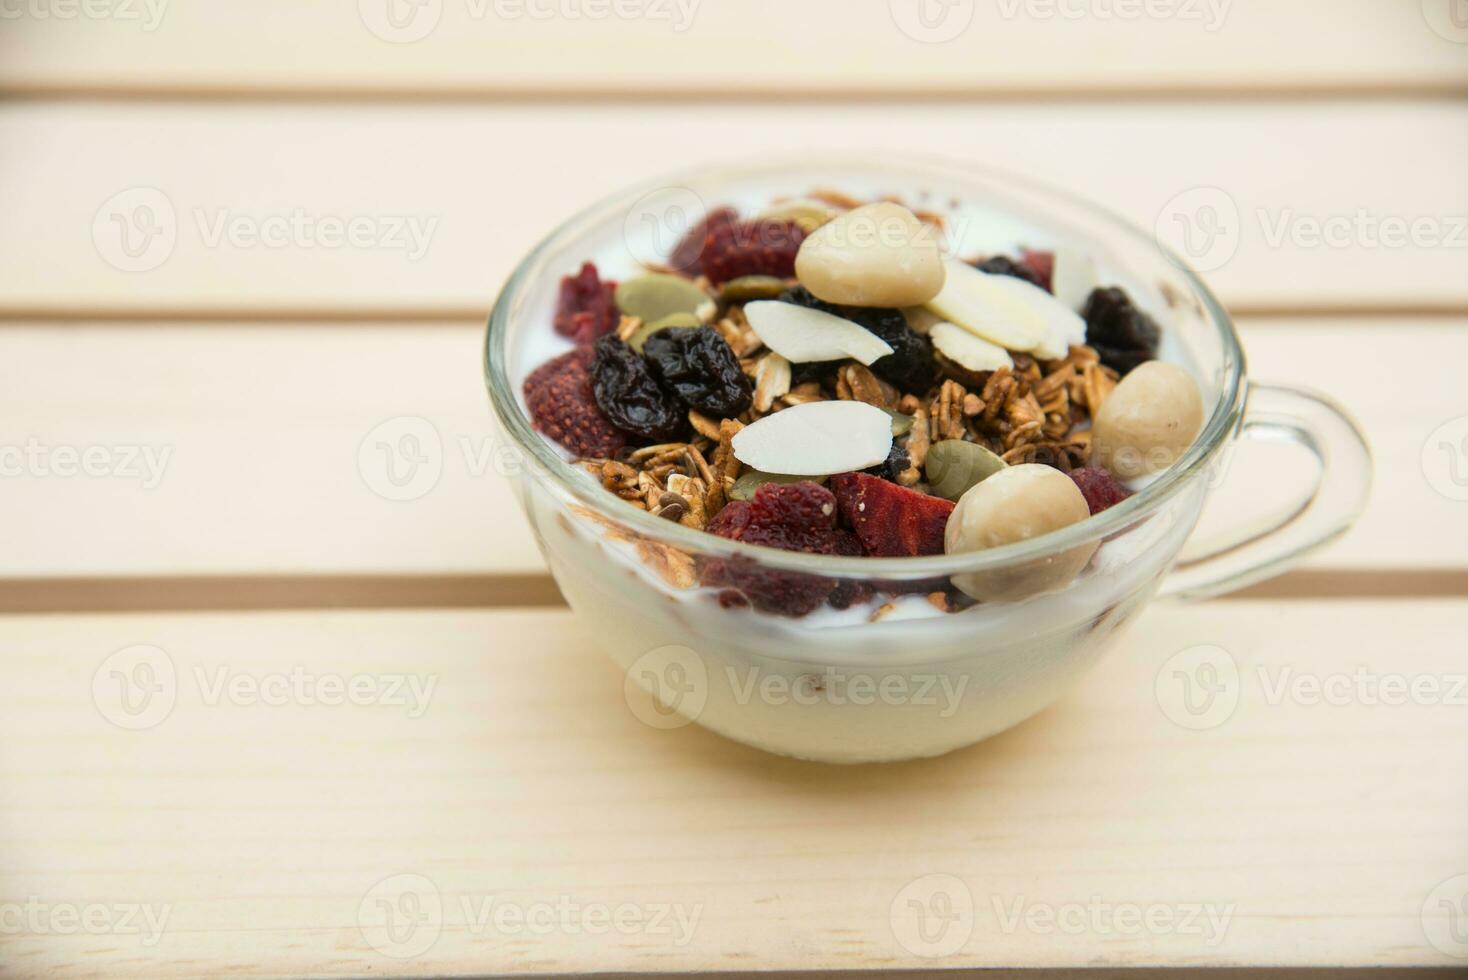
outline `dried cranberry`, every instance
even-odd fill
[[[728,207],[722,207],[709,212],[702,221],[692,227],[678,242],[669,258],[668,264],[674,269],[691,276],[696,276],[702,273],[701,255],[704,249],[705,241],[716,229],[736,223],[738,219],[737,211]]]
[[[1021,261],[1030,271],[1034,276],[1039,286],[1048,291],[1053,292],[1053,278],[1055,257],[1053,252],[1024,250]]]
[[[1040,279],[1028,265],[1005,256],[997,255],[976,263],[975,267],[982,272],[995,275],[1002,275],[1018,278],[1037,286],[1041,285]]]
[[[577,275],[563,277],[560,284],[557,307],[554,317],[554,328],[558,334],[569,338],[579,344],[588,344],[614,329],[619,319],[614,300],[615,282],[602,282],[595,264],[586,262]]]
[[[1124,375],[1140,364],[1155,358],[1160,340],[1160,329],[1153,319],[1134,305],[1128,295],[1119,287],[1094,289],[1087,299],[1082,314],[1087,324],[1086,343],[1097,351],[1103,364],[1113,368]]]
[[[625,438],[602,414],[595,402],[588,365],[592,355],[588,349],[581,348],[562,355],[541,366],[526,379],[523,388],[529,413],[535,428],[576,455],[584,457],[610,458],[625,445]]]
[[[893,353],[878,359],[870,365],[873,372],[907,393],[922,394],[931,388],[937,376],[938,367],[928,340],[912,330],[900,310],[887,308],[844,306],[827,303],[817,298],[804,287],[796,286],[782,294],[781,300],[832,314],[857,323],[893,347]]]
[[[943,554],[946,523],[955,506],[953,502],[914,490],[862,473],[846,473],[833,476],[830,482],[843,517],[853,528],[866,554],[888,557]]]
[[[1073,470],[1068,474],[1081,491],[1087,503],[1091,515],[1097,514],[1132,496],[1132,491],[1119,482],[1110,472],[1099,467],[1088,467]]]
[[[616,336],[606,336],[596,342],[590,368],[595,402],[613,425],[627,433],[656,442],[671,440],[683,434],[687,424],[686,410],[677,395],[663,386],[640,355]]]
[[[665,329],[652,334],[644,343],[644,354],[654,371],[665,384],[673,388],[688,405],[715,419],[734,418],[749,408],[752,400],[752,387],[731,347],[718,332],[706,326],[693,329]]]
[[[782,278],[794,277],[795,257],[805,237],[805,231],[795,222],[771,221],[710,224],[699,256],[700,271],[715,285],[743,276],[766,275]]]

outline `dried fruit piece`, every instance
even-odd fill
[[[822,401],[793,406],[749,424],[733,437],[734,456],[747,465],[766,472],[799,475],[822,475],[866,468],[887,459],[892,440],[890,416],[882,409],[856,401]]]
[[[974,333],[982,338],[1012,351],[1029,351],[1044,342],[1049,333],[1048,325],[1040,315],[1006,289],[1004,284],[1020,281],[1004,276],[989,275],[955,259],[946,260],[947,276],[943,291],[925,305],[940,317]]]
[[[896,483],[904,472],[908,470],[911,465],[910,457],[905,448],[894,443],[886,460],[882,463],[861,471],[867,474]]]
[[[890,308],[921,305],[936,296],[943,285],[945,275],[938,232],[901,205],[885,201],[861,206],[837,217],[810,234],[801,247],[795,263],[796,274],[804,286],[823,301],[842,305]]]
[[[843,517],[852,527],[866,554],[887,557],[930,555],[943,553],[945,527],[954,507],[952,502],[900,486],[881,478],[863,473],[845,473],[832,477],[830,482]]]
[[[803,229],[794,222],[768,221],[754,221],[710,225],[699,258],[700,271],[716,286],[733,279],[753,275],[767,275],[779,278],[789,278],[795,275],[795,258],[805,237]]]
[[[643,352],[647,339],[659,331],[670,329],[683,329],[698,328],[702,325],[696,316],[686,313],[675,313],[651,323],[646,323],[640,326],[626,338],[627,344],[639,353]]]
[[[654,272],[624,281],[616,287],[614,295],[616,305],[624,315],[638,317],[646,323],[652,323],[674,314],[696,315],[696,311],[710,298],[691,281],[680,276]]]
[[[938,441],[930,446],[925,461],[925,472],[933,493],[948,500],[957,501],[972,487],[1006,467],[1004,460],[988,449],[975,443],[957,439]]]
[[[938,370],[929,341],[910,327],[902,310],[829,304],[817,298],[804,287],[794,287],[781,298],[786,302],[828,313],[857,324],[876,336],[891,348],[892,353],[869,363],[876,374],[907,392],[925,392],[936,379]]]
[[[604,417],[595,400],[588,368],[591,357],[590,350],[581,348],[562,355],[546,363],[530,374],[523,386],[528,412],[535,428],[576,456],[598,458],[612,457],[625,445],[625,437]]]
[[[680,239],[669,258],[668,263],[672,269],[697,277],[702,271],[701,258],[707,239],[719,229],[737,222],[739,216],[733,208],[721,207],[709,212]]]
[[[1122,484],[1108,471],[1100,467],[1088,466],[1072,470],[1068,474],[1081,491],[1087,503],[1091,516],[1097,514],[1132,496],[1132,491]]]
[[[557,333],[581,344],[588,344],[616,328],[619,318],[614,299],[615,283],[601,281],[596,265],[586,261],[575,276],[563,277],[560,284],[557,305],[553,323]]]
[[[939,321],[930,328],[929,338],[937,351],[969,372],[979,373],[1013,367],[1013,360],[1008,352],[1002,347],[947,321]]]
[[[745,543],[817,554],[856,556],[861,550],[853,536],[837,527],[835,498],[830,491],[808,480],[787,485],[767,484],[759,487],[750,501],[736,501],[727,505],[705,528],[712,533]],[[727,586],[737,591],[745,601],[764,611],[800,617],[814,610],[837,590],[837,581],[826,577],[767,569],[753,559],[740,556],[729,559],[704,559],[701,564],[703,584],[714,587]],[[838,599],[849,603],[852,597],[843,591]]]
[[[667,329],[656,332],[645,340],[644,353],[654,372],[664,383],[674,389],[684,402],[703,413],[721,418],[733,418],[749,408],[752,396],[751,386],[731,348],[715,330],[702,326],[695,329]]]
[[[1002,255],[996,255],[974,264],[976,268],[982,272],[992,275],[1001,275],[1019,278],[1041,288],[1045,288],[1040,278],[1028,264]]]
[[[1054,293],[1054,273],[1056,253],[1048,251],[1039,251],[1022,249],[1021,262],[1032,274],[1040,287]]]
[[[653,374],[646,361],[625,343],[614,336],[607,336],[596,342],[590,368],[593,391],[597,405],[613,425],[627,433],[655,442],[676,439],[687,427],[686,408],[675,394],[665,388]]]
[[[1160,340],[1160,329],[1153,319],[1134,305],[1126,292],[1116,286],[1093,290],[1085,302],[1083,314],[1086,325],[1086,343],[1097,351],[1102,363],[1125,375],[1140,364],[1155,358]]]
[[[850,358],[869,364],[891,353],[893,348],[861,325],[828,312],[781,301],[759,301],[745,305],[744,312],[752,328],[767,347],[794,363],[820,362]]]

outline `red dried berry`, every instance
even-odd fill
[[[836,501],[831,492],[811,481],[785,485],[767,484],[757,490],[752,500],[730,502],[705,528],[725,538],[775,548],[819,554],[856,556],[862,552],[853,535],[836,527]],[[757,609],[792,616],[804,616],[832,597],[847,607],[863,593],[855,584],[845,588],[827,577],[769,569],[742,555],[731,559],[705,559],[701,564],[703,584],[711,586],[726,586],[744,596]]]
[[[795,222],[765,221],[711,224],[704,238],[699,260],[701,271],[715,285],[743,276],[766,275],[782,278],[793,278],[796,255],[805,237],[805,231]]]
[[[587,344],[612,331],[620,320],[614,301],[616,282],[602,282],[595,264],[588,262],[583,264],[577,275],[563,277],[560,284],[557,307],[554,318],[554,328],[558,334],[569,338],[578,344]]]
[[[709,212],[704,219],[690,229],[680,240],[669,257],[668,263],[671,268],[687,275],[697,277],[702,271],[701,257],[707,237],[717,229],[736,223],[738,219],[737,211],[728,207],[722,207]]]
[[[532,372],[523,385],[527,407],[535,428],[577,456],[607,458],[614,456],[625,444],[625,438],[602,414],[595,402],[589,369],[590,349],[580,348],[553,359]]]
[[[1124,500],[1132,495],[1132,491],[1123,485],[1108,471],[1099,467],[1087,467],[1074,470],[1068,474],[1081,491],[1087,503],[1091,516],[1099,513]]]
[[[1047,291],[1053,291],[1054,252],[1023,250],[1021,260],[1034,276],[1038,284]]]
[[[889,557],[931,555],[944,553],[944,534],[948,518],[955,506],[953,502],[904,487],[864,473],[845,473],[832,477],[830,482],[842,515],[853,528],[867,555]]]

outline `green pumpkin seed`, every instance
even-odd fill
[[[735,481],[728,491],[730,499],[744,501],[751,499],[758,487],[768,483],[772,483],[784,485],[804,481],[824,483],[826,476],[798,476],[773,474],[751,469]]]
[[[701,326],[699,318],[691,313],[673,313],[651,323],[645,323],[630,335],[627,341],[628,345],[639,353],[643,352],[645,342],[652,334],[664,329],[680,329],[695,328]]]
[[[615,292],[615,301],[618,308],[624,315],[637,317],[648,323],[660,320],[676,313],[694,314],[710,298],[690,280],[671,274],[656,273],[639,276],[620,283]]]
[[[808,234],[835,218],[837,211],[819,201],[796,199],[775,204],[759,213],[757,217],[762,220],[779,221],[789,221],[798,225]]]
[[[779,298],[787,288],[785,281],[777,277],[765,275],[750,275],[736,278],[728,281],[721,288],[720,299],[726,303],[735,303]]]
[[[894,437],[900,437],[908,433],[912,428],[914,421],[914,417],[906,414],[886,409],[882,409],[892,418],[892,433]]]
[[[971,488],[1005,467],[1005,462],[997,455],[978,444],[961,440],[943,440],[929,447],[925,463],[925,472],[933,493],[948,500],[956,501]]]

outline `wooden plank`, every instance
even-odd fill
[[[5,457],[24,472],[0,481],[0,509],[26,518],[10,522],[0,568],[13,608],[49,608],[46,583],[72,582],[62,607],[96,608],[110,593],[126,607],[160,602],[214,608],[268,604],[470,604],[551,601],[541,557],[513,498],[479,377],[480,328],[473,324],[82,325],[8,324],[0,334],[0,445],[22,449],[34,439],[38,463]],[[1464,572],[1468,541],[1463,504],[1439,491],[1423,469],[1423,451],[1434,429],[1465,412],[1454,379],[1468,352],[1468,321],[1442,319],[1362,322],[1345,329],[1331,321],[1257,320],[1243,327],[1254,377],[1316,386],[1350,406],[1373,439],[1377,465],[1375,499],[1353,533],[1311,561],[1310,568],[1325,573]],[[1204,529],[1263,508],[1314,471],[1291,446],[1240,451]],[[425,419],[437,435],[440,477],[399,500],[383,496],[389,457],[365,444],[374,433],[391,448],[405,418]],[[52,453],[65,446],[77,453],[103,446],[110,476],[52,476]],[[1411,364],[1411,395],[1381,381],[1384,357]],[[288,580],[281,590],[239,580],[268,576]],[[1432,478],[1447,487],[1451,463],[1440,459]],[[119,591],[114,578],[146,580]],[[202,580],[167,588],[168,580]]]
[[[0,690],[0,820],[0,958],[19,975],[57,977],[468,975],[563,972],[946,967],[1451,966],[1464,947],[1432,947],[1449,923],[1434,897],[1460,901],[1452,879],[1468,870],[1468,780],[1451,746],[1468,737],[1468,713],[1449,702],[1464,673],[1458,641],[1464,600],[1336,603],[1230,603],[1153,609],[1069,698],[1014,731],[940,759],[878,767],[824,767],[763,755],[692,727],[666,732],[643,726],[622,701],[623,678],[566,612],[412,612],[3,618],[7,680]],[[1216,727],[1190,731],[1170,721],[1153,692],[1195,644],[1221,646],[1239,667],[1236,709]],[[176,687],[123,713],[112,669],[138,662],[115,652],[146,643],[165,653],[150,681]],[[955,900],[949,931],[915,936],[903,898],[924,899],[933,874]],[[596,936],[580,926],[587,910],[625,906],[623,929]],[[325,678],[358,679],[357,704],[313,699]],[[1421,685],[1409,703],[1372,703],[1388,675]],[[63,909],[96,916],[96,929],[62,934]],[[1328,683],[1328,701],[1310,693],[1309,678]],[[398,913],[393,934],[372,922]],[[1151,912],[1112,919],[1121,905]]]
[[[1219,231],[1209,279],[1236,311],[1468,310],[1468,282],[1459,274],[1468,242],[1468,103],[1114,104],[954,105],[928,101],[890,105],[712,105],[690,114],[686,105],[499,104],[482,106],[173,105],[9,104],[0,110],[0,208],[8,217],[0,231],[0,315],[157,316],[277,314],[368,318],[481,317],[514,264],[558,221],[605,194],[676,167],[762,154],[871,152],[874,134],[882,147],[971,159],[1073,188],[1150,229],[1173,229],[1180,213]],[[1378,228],[1389,220],[1397,231],[1418,220],[1417,243],[1387,248]]]
[[[1409,91],[1461,89],[1468,77],[1447,3],[1412,0],[1334,0],[1117,3],[963,2],[922,11],[915,0],[850,5],[837,0],[713,2],[624,0],[618,4],[537,0],[449,0],[391,7],[386,0],[305,5],[285,0],[258,0],[247,14],[224,5],[139,2],[87,6],[104,16],[87,16],[62,4],[16,4],[5,27],[13,37],[0,71],[0,86],[22,92],[324,91],[494,93],[566,92],[743,95],[926,93],[1000,94],[1089,91]]]

